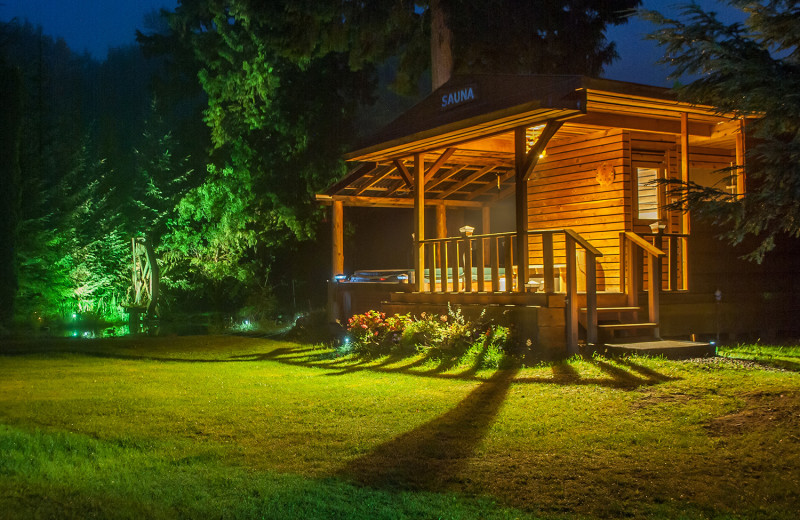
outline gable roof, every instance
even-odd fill
[[[345,155],[346,160],[362,163],[317,198],[323,202],[335,197],[352,205],[376,205],[405,206],[413,204],[411,181],[414,155],[420,154],[425,165],[426,202],[471,207],[491,204],[513,194],[514,170],[514,129],[525,128],[529,144],[536,141],[550,121],[559,129],[557,138],[564,139],[610,129],[619,129],[677,136],[682,132],[682,117],[689,115],[688,131],[691,144],[732,146],[733,135],[738,131],[738,122],[716,112],[713,107],[697,106],[678,101],[673,92],[668,89],[618,81],[570,75],[462,75],[454,77],[419,103],[363,142],[353,151]]]
[[[371,161],[406,155],[412,151],[431,150],[498,133],[520,126],[531,126],[553,119],[566,119],[586,112],[588,89],[603,90],[642,97],[659,98],[674,103],[674,97],[668,89],[573,75],[523,75],[497,74],[491,75],[473,74],[455,76],[419,103],[363,142],[353,151],[345,155],[346,160]],[[463,102],[447,103],[451,97],[457,98],[468,90],[472,95]]]

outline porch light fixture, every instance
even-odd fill
[[[474,227],[470,226],[464,226],[460,228],[459,227],[459,231],[462,236],[468,237],[472,236],[474,231]]]
[[[665,224],[657,221],[658,222],[654,222],[649,225],[652,233],[656,233],[663,232],[666,226]]]

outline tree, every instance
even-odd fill
[[[692,184],[678,187],[687,194],[681,201],[681,208],[690,209],[721,226],[723,237],[733,244],[739,244],[750,235],[758,238],[759,246],[745,257],[760,263],[780,236],[800,237],[800,94],[800,18],[796,0],[729,0],[747,15],[743,23],[723,24],[714,12],[706,12],[694,3],[682,8],[682,20],[669,19],[653,11],[643,13],[645,17],[661,27],[649,37],[665,47],[666,55],[663,61],[672,66],[674,76],[695,75],[697,79],[676,89],[678,96],[685,101],[714,106],[721,112],[756,118],[746,128],[753,145],[748,148],[745,165],[735,165],[734,171],[744,168],[747,177],[747,192],[740,198],[712,188],[705,188]]]
[[[276,265],[276,256],[294,253],[298,242],[313,237],[320,212],[312,197],[345,172],[340,156],[350,147],[357,132],[358,115],[373,98],[377,81],[376,68],[391,58],[397,65],[394,84],[399,91],[413,91],[431,62],[431,23],[435,17],[442,31],[452,31],[452,47],[443,44],[439,52],[451,54],[455,71],[552,73],[561,72],[596,74],[615,57],[614,46],[603,38],[606,25],[625,22],[625,10],[639,5],[639,0],[573,0],[557,3],[542,1],[526,3],[504,0],[479,3],[456,0],[429,2],[378,0],[367,2],[320,1],[256,2],[244,0],[182,0],[175,11],[166,14],[173,32],[138,36],[147,53],[170,50],[186,71],[187,49],[195,58],[198,79],[209,100],[203,117],[211,130],[212,149],[207,179],[181,202],[181,218],[173,229],[176,250],[192,254],[192,262],[217,281],[229,277],[256,282],[263,288],[268,284],[270,269]],[[237,202],[221,203],[236,194]]]
[[[0,57],[0,150],[5,150],[0,156],[0,243],[2,247],[0,251],[0,328],[10,326],[14,315],[14,302],[17,289],[17,265],[15,256],[20,206],[20,176],[19,157],[22,122],[22,84],[20,71],[15,68],[5,65],[2,54]]]

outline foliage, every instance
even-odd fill
[[[406,315],[396,315],[387,317],[384,313],[372,310],[352,317],[348,320],[347,330],[350,342],[344,346],[344,350],[366,358],[389,354],[408,355],[418,352],[431,359],[460,359],[465,365],[474,362],[486,368],[497,367],[512,345],[509,328],[490,322],[483,313],[478,321],[473,322],[465,319],[460,309],[449,308],[447,314],[423,313],[416,318]]]
[[[719,190],[690,185],[689,196],[682,201],[685,207],[709,218],[722,227],[722,236],[735,245],[749,236],[759,237],[760,245],[746,257],[759,263],[780,236],[800,237],[800,96],[800,50],[797,37],[800,27],[796,4],[794,0],[730,0],[730,4],[741,9],[748,16],[743,23],[724,24],[713,12],[707,12],[695,4],[684,6],[681,20],[669,19],[655,12],[646,12],[645,17],[661,26],[650,37],[666,48],[666,56],[663,61],[672,66],[674,76],[698,75],[697,79],[676,90],[680,98],[690,102],[715,106],[720,112],[755,119],[747,124],[748,139],[754,143],[748,148],[746,164],[747,193],[738,198]],[[737,164],[733,172],[743,167]]]
[[[15,253],[18,237],[18,221],[21,208],[20,191],[21,180],[19,159],[20,155],[22,120],[22,79],[19,69],[6,65],[3,53],[4,49],[0,46],[0,149],[4,151],[0,156],[0,244],[4,244],[0,251],[0,332],[12,323],[14,315],[14,302],[18,286],[17,271],[17,259]]]
[[[641,4],[641,0],[572,0],[557,2],[542,0],[531,2],[518,2],[510,0],[493,0],[482,2],[463,0],[442,1],[453,35],[454,69],[458,72],[466,72],[542,74],[579,74],[596,76],[617,57],[615,44],[605,39],[606,26],[624,24],[634,8]]]
[[[191,49],[198,68],[198,79],[209,100],[203,116],[210,130],[214,149],[208,177],[181,202],[181,225],[172,228],[179,234],[180,250],[192,249],[189,258],[197,268],[210,257],[216,260],[208,269],[214,281],[225,277],[250,281],[255,288],[266,288],[276,253],[291,254],[292,244],[312,236],[319,210],[312,201],[313,196],[344,171],[339,159],[352,135],[356,108],[367,99],[372,72],[349,69],[346,56],[331,49],[301,58],[288,48],[290,40],[282,40],[278,35],[290,28],[295,32],[303,20],[292,18],[293,10],[276,5],[241,2],[185,1],[168,17],[174,34],[139,38],[152,51],[162,50],[166,38],[176,41],[179,49]],[[203,235],[209,226],[217,228],[212,238]],[[223,200],[231,202],[212,209],[208,205]]]
[[[363,314],[355,315],[348,320],[347,329],[351,343],[351,348],[354,353],[365,356],[375,356],[397,351],[402,348],[401,339],[407,329],[413,322],[412,318],[408,315],[395,315],[387,317],[385,313],[371,310]]]

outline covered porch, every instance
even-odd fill
[[[710,109],[677,103],[665,89],[573,76],[468,76],[454,78],[345,158],[358,164],[340,181],[316,198],[330,207],[333,238],[329,317],[340,320],[378,305],[388,312],[416,312],[448,304],[509,314],[530,342],[575,354],[580,344],[597,345],[626,334],[659,337],[659,295],[689,291],[688,240],[690,233],[688,215],[666,211],[667,192],[651,181],[660,178],[689,179],[691,167],[705,171],[743,162],[744,148],[740,121],[719,116]],[[335,275],[344,274],[344,207],[408,208],[413,214],[413,235],[407,242],[414,252],[407,283],[366,284],[335,281]],[[465,211],[478,216],[479,224],[448,232],[448,217]],[[491,221],[499,205],[513,206],[513,224],[502,229]],[[736,193],[743,193],[744,179],[742,175],[730,178]]]

